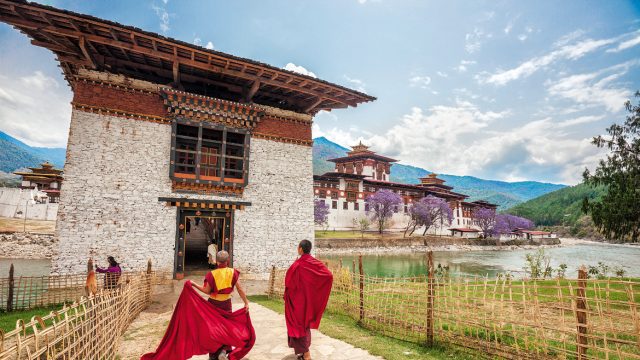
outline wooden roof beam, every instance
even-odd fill
[[[251,102],[254,96],[259,89],[261,84],[260,80],[256,79],[246,93],[243,100],[247,103]]]
[[[309,112],[310,112],[316,107],[322,103],[325,99],[323,98],[318,98],[318,99],[311,103],[311,104],[304,108],[304,112],[308,113]]]
[[[97,64],[92,55],[88,50],[87,47],[87,42],[85,36],[80,36],[79,42],[79,46],[85,58],[91,65],[92,69],[94,69],[94,70],[98,68]]]

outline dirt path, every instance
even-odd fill
[[[155,294],[155,299],[149,308],[145,311],[131,324],[121,340],[119,355],[122,360],[139,359],[141,354],[152,351],[158,346],[171,317],[173,308],[184,282],[174,282],[173,288],[165,288],[165,293]],[[251,303],[251,316],[257,337],[255,345],[251,352],[244,360],[294,360],[291,349],[287,348],[286,329],[286,324],[283,316],[258,304]],[[364,360],[383,359],[371,355],[364,350],[356,348],[348,344],[324,335],[314,330],[312,334],[312,359],[317,360],[340,359]],[[268,284],[264,281],[244,281],[244,285],[248,294],[263,294]],[[209,356],[204,355],[192,357],[195,360],[207,360]],[[234,303],[234,309],[242,306],[241,302]],[[237,297],[233,300],[241,301]]]

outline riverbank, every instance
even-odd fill
[[[0,259],[51,259],[56,251],[57,241],[56,236],[52,234],[15,232],[13,233],[0,233]]]
[[[371,238],[350,238],[338,239],[332,238],[316,239],[316,253],[321,256],[328,255],[352,254],[356,253],[365,254],[407,254],[431,251],[498,251],[531,250],[542,248],[554,248],[592,242],[587,240],[575,239],[557,239],[542,239],[534,241],[513,240],[496,245],[495,240],[473,239],[467,239],[444,236],[426,235],[428,236],[405,238],[401,237]]]

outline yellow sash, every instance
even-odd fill
[[[220,291],[226,289],[232,288],[232,284],[234,272],[234,268],[227,268],[229,267],[212,270],[211,272],[215,282],[217,290]],[[231,294],[215,294],[211,293],[210,298],[218,301],[225,301],[231,298]]]

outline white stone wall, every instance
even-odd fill
[[[91,255],[104,264],[107,255],[112,255],[123,264],[125,270],[144,269],[150,257],[156,268],[173,271],[177,209],[159,202],[158,197],[176,197],[249,201],[252,205],[235,212],[234,239],[234,266],[246,273],[265,275],[273,264],[283,268],[296,258],[296,244],[303,239],[313,240],[313,197],[309,190],[312,186],[312,148],[252,138],[249,167],[249,183],[242,197],[230,196],[213,196],[172,193],[169,172],[171,127],[167,125],[90,113],[74,110],[72,114],[65,171],[65,185],[62,190],[56,233],[59,238],[58,254],[54,257],[52,272],[57,273],[69,273],[85,271],[87,258]]]
[[[36,203],[32,201],[35,191],[31,189],[9,188],[2,187],[0,190],[0,217],[16,218],[23,219],[26,214],[27,219],[36,220],[44,220],[55,221],[58,208],[58,203],[49,203],[47,198],[47,203]]]

